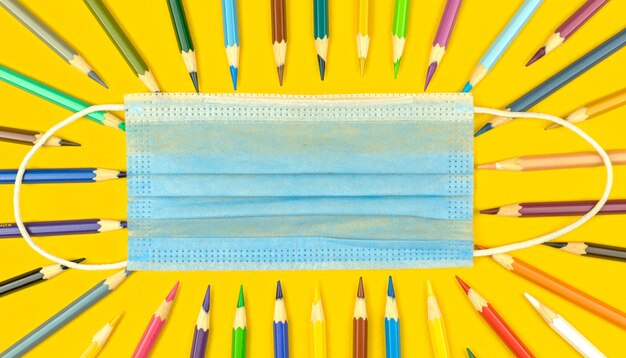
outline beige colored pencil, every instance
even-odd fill
[[[91,344],[87,348],[81,355],[80,358],[93,358],[97,356],[109,338],[117,324],[121,318],[124,313],[121,312],[116,316],[96,333],[93,337]]]
[[[577,123],[585,121],[622,106],[626,104],[626,88],[599,99],[588,104],[587,105],[576,110],[570,114],[565,119],[571,123]],[[550,130],[561,126],[555,123],[545,128]]]
[[[532,155],[513,158],[495,162],[478,165],[477,169],[487,169],[507,171],[525,171],[574,168],[580,168],[600,166],[604,165],[600,156],[595,152],[579,152],[577,153],[549,154],[543,155]],[[626,164],[626,149],[622,150],[612,150],[607,152],[613,165],[622,165]]]

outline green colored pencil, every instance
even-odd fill
[[[245,358],[246,354],[246,313],[245,309],[244,300],[243,285],[241,285],[240,288],[235,317],[232,333],[232,339],[231,358]]]
[[[394,16],[392,30],[393,61],[394,63],[394,78],[397,78],[400,62],[402,56],[407,35],[409,12],[409,0],[395,0]]]
[[[314,38],[318,61],[320,77],[323,82],[325,75],[325,70],[327,58],[329,35],[328,0],[314,0]]]
[[[159,86],[147,66],[145,62],[102,1],[103,0],[84,0],[84,2],[101,26],[133,71],[144,84],[151,92],[160,92]]]
[[[77,112],[91,106],[91,104],[59,90],[36,80],[0,64],[0,80],[10,84],[66,109]],[[98,123],[110,127],[125,130],[125,123],[113,115],[107,112],[95,112],[85,116]]]
[[[167,0],[168,7],[175,32],[178,45],[180,51],[185,65],[193,83],[196,92],[199,92],[196,58],[192,39],[186,18],[182,0]]]

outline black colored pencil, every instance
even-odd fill
[[[40,267],[21,274],[10,278],[0,282],[0,297],[39,283],[51,279],[69,268],[59,264],[53,264],[46,266]],[[79,263],[85,260],[85,258],[78,258],[80,259],[71,260],[72,262]]]

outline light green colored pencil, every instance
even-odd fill
[[[244,300],[243,285],[241,285],[240,288],[237,306],[234,323],[232,331],[232,335],[231,358],[245,358],[246,354],[246,329],[247,325],[246,320],[246,313],[245,309]]]
[[[403,52],[407,35],[409,11],[409,0],[395,0],[394,15],[392,30],[393,61],[394,63],[394,78],[397,78],[401,59]]]
[[[151,92],[160,92],[159,86],[149,69],[147,65],[131,42],[102,1],[103,0],[84,0],[84,2],[92,13],[101,26],[133,71],[144,84]]]
[[[0,80],[10,84],[32,94],[73,112],[77,112],[91,106],[91,104],[27,76],[0,64]],[[107,112],[95,112],[85,116],[100,124],[114,128],[125,130],[125,123],[114,115]]]

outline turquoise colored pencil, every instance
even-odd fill
[[[246,354],[246,335],[247,331],[246,314],[244,300],[243,284],[240,288],[234,322],[232,331],[232,335],[231,358],[245,358]]]
[[[328,0],[314,0],[314,38],[321,81],[323,81],[325,77],[325,71],[327,58],[329,35]]]
[[[25,75],[0,64],[0,80],[57,105],[70,111],[77,112],[93,105]],[[85,116],[99,124],[110,127],[125,130],[125,124],[122,120],[107,112],[95,112]]]
[[[462,92],[469,92],[480,82],[495,65],[519,33],[544,0],[526,0],[489,48],[480,60],[469,80],[465,85]]]
[[[393,277],[389,276],[388,283],[388,288],[386,301],[385,316],[384,320],[385,326],[386,357],[387,358],[400,358],[401,354],[400,343],[400,336],[399,319],[398,308],[396,302],[396,298],[392,278]]]
[[[237,90],[238,69],[240,44],[238,28],[238,20],[236,0],[222,0],[222,13],[224,37],[225,48],[233,86],[234,90]]]
[[[122,270],[102,281],[39,326],[10,347],[0,354],[0,357],[18,357],[22,356],[65,325],[109,294],[121,284],[130,273],[129,271]]]

